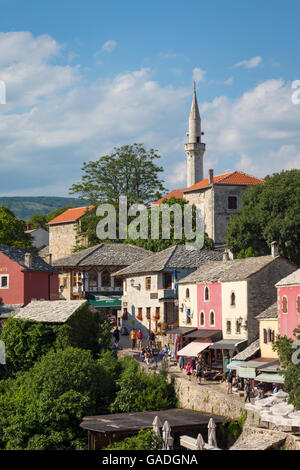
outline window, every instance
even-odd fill
[[[96,271],[90,271],[88,274],[88,284],[89,288],[93,287],[97,287],[98,285],[98,275]]]
[[[7,275],[4,275],[0,276],[0,288],[3,289],[8,289],[9,287],[9,276]]]
[[[151,277],[146,277],[145,283],[145,287],[147,291],[151,290]]]
[[[236,297],[234,292],[232,292],[231,295],[230,302],[231,306],[235,306],[236,304]]]
[[[188,287],[186,290],[186,298],[189,299],[190,297],[190,293]]]
[[[172,273],[164,273],[163,276],[163,288],[166,289],[171,289],[172,287]]]
[[[238,320],[236,320],[236,334],[240,334],[241,332],[241,322]]]
[[[149,319],[150,319],[151,315],[151,307],[147,307],[146,310],[146,318]]]
[[[122,288],[123,283],[122,278],[118,277],[116,277],[114,283],[115,287],[120,288]]]
[[[226,332],[227,334],[231,334],[231,321],[227,321],[226,324]]]
[[[288,311],[288,303],[287,298],[285,295],[282,299],[282,311],[283,313],[287,313]]]
[[[191,314],[190,309],[187,309],[186,314],[186,321],[187,325],[189,323],[191,323]]]
[[[264,344],[267,344],[268,340],[267,335],[267,330],[265,329],[263,330]]]
[[[205,319],[204,312],[201,312],[200,315],[200,326],[204,326],[205,324]]]
[[[209,289],[206,285],[204,293],[204,297],[205,301],[209,301]]]
[[[237,197],[235,196],[229,196],[228,199],[228,209],[233,210],[237,209]]]
[[[110,272],[108,270],[104,270],[101,274],[101,286],[104,287],[111,287],[111,279]]]
[[[215,315],[213,311],[211,311],[210,314],[210,326],[214,326],[215,324]]]
[[[300,296],[298,296],[297,299],[297,313],[300,313]]]

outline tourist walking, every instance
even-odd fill
[[[113,333],[114,334],[112,334],[115,340],[115,342],[119,343],[120,339],[120,332],[117,326],[116,328]]]
[[[189,381],[191,381],[192,369],[191,363],[192,362],[188,361],[186,367],[186,371],[188,378]]]
[[[133,328],[130,333],[131,347],[133,349],[135,349],[136,345],[136,332],[134,328]]]
[[[230,371],[227,378],[227,394],[231,394],[233,393],[232,391],[233,375],[231,371]]]
[[[198,382],[198,384],[201,384],[202,375],[203,371],[203,367],[201,363],[201,361],[202,360],[198,359],[196,367],[196,375]]]
[[[155,335],[153,331],[150,331],[149,336],[149,346],[150,348],[154,346],[155,344]]]
[[[143,333],[142,332],[140,328],[139,329],[137,333],[137,341],[138,349],[141,350],[142,346]]]
[[[250,382],[251,381],[247,380],[246,385],[245,391],[246,389],[246,393],[245,404],[247,401],[248,400],[250,404],[251,402],[251,396],[250,398],[251,390]]]

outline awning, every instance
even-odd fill
[[[222,330],[202,329],[195,329],[195,330],[191,332],[186,335],[187,338],[194,338],[201,339],[214,338],[218,339],[222,334]]]
[[[255,377],[255,380],[258,381],[269,383],[278,383],[283,384],[284,382],[284,378],[282,375],[274,373],[261,373]]]
[[[88,299],[89,303],[95,307],[96,308],[117,308],[115,309],[121,308],[122,302],[121,300],[121,296],[113,295],[90,295]]]
[[[178,327],[167,331],[166,334],[173,334],[182,335],[186,335],[191,332],[197,329],[196,327]]]
[[[190,343],[180,350],[177,352],[178,356],[195,357],[201,352],[210,346],[213,343],[202,343],[195,341]]]
[[[227,350],[232,350],[234,349],[240,344],[247,341],[247,340],[226,339],[225,341],[225,339],[223,340],[218,341],[211,346],[210,349]]]
[[[262,366],[266,364],[266,362],[250,361],[244,361],[243,363],[239,364],[239,365],[236,369],[236,373],[239,377],[255,379],[255,378],[257,374],[257,370]]]
[[[227,369],[234,370],[236,370],[240,364],[242,364],[246,362],[244,361],[234,361],[234,360],[227,365]]]

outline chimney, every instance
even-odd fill
[[[32,255],[29,251],[28,253],[25,253],[25,265],[28,267],[32,267]]]
[[[209,169],[209,184],[213,184],[214,182],[214,171],[213,169]]]
[[[51,265],[52,265],[52,255],[50,252],[48,255],[48,264]]]
[[[223,261],[226,262],[230,259],[229,256],[229,254],[227,250],[225,250],[223,254]]]
[[[271,244],[271,254],[273,258],[278,257],[279,255],[278,243],[275,241],[274,240]]]

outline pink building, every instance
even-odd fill
[[[296,327],[300,327],[300,268],[298,270],[284,278],[276,284],[278,296],[279,332],[281,336],[285,335],[290,338],[295,339],[294,330]]]
[[[221,283],[209,283],[205,284],[197,284],[197,328],[202,329],[222,330],[222,294]]]

